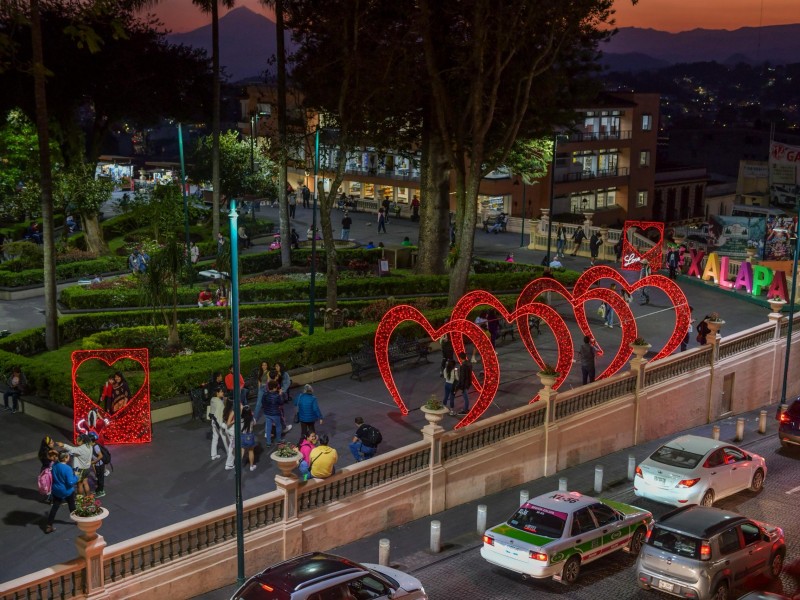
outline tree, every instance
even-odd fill
[[[138,276],[139,280],[139,289],[146,303],[151,306],[155,314],[160,314],[168,331],[168,346],[177,349],[180,345],[177,310],[178,302],[178,289],[181,279],[181,275],[186,265],[183,246],[173,234],[167,238],[166,243],[162,246],[155,246],[151,251],[146,271]]]
[[[75,211],[79,214],[88,250],[99,255],[105,253],[108,249],[104,240],[98,217],[101,205],[109,199],[113,190],[113,183],[107,180],[95,179],[93,167],[86,165],[74,167],[68,171],[56,175],[55,180],[54,197],[55,205],[61,208],[67,215]]]

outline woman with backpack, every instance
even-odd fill
[[[70,459],[70,453],[63,449],[58,455],[58,461],[52,467],[52,505],[49,513],[45,531],[46,535],[55,531],[53,524],[60,505],[66,502],[68,505],[70,513],[75,510],[75,487],[78,482],[78,478],[71,467],[67,464]]]
[[[448,360],[442,375],[444,379],[444,398],[443,405],[450,408],[449,415],[451,416],[455,416],[454,402],[455,402],[455,391],[458,386],[459,377],[458,376],[458,371],[454,360]]]

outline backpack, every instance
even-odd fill
[[[363,442],[367,445],[373,447],[377,447],[382,441],[382,435],[380,431],[373,426],[366,424],[362,435]]]
[[[52,466],[48,466],[48,467],[41,471],[37,478],[37,482],[39,491],[42,495],[47,496],[51,495],[52,489],[53,478],[52,471]]]
[[[107,465],[111,463],[111,455],[109,450],[103,445],[98,443],[96,444],[100,450],[103,463]]]

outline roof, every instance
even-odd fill
[[[546,493],[529,500],[529,504],[556,511],[566,513],[571,513],[581,508],[595,504],[599,501],[595,498],[576,492],[568,492],[555,491]]]
[[[666,446],[683,450],[696,454],[704,455],[710,450],[729,445],[722,441],[693,435],[685,435],[674,439],[664,444]]]
[[[694,537],[706,539],[718,533],[732,524],[748,520],[737,513],[720,509],[695,505],[689,505],[668,513],[657,520],[657,525]]]
[[[330,554],[317,552],[302,555],[267,568],[258,575],[259,579],[290,593],[295,590],[309,583],[324,580],[348,572],[364,571],[362,566],[345,558]]]

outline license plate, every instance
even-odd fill
[[[654,481],[657,483],[662,484],[666,484],[666,478],[664,477],[654,476]]]
[[[514,548],[509,546],[501,545],[500,546],[505,554],[513,557],[517,557],[520,553]]]
[[[674,584],[665,581],[659,580],[658,583],[658,588],[669,592],[673,591],[674,587]]]

